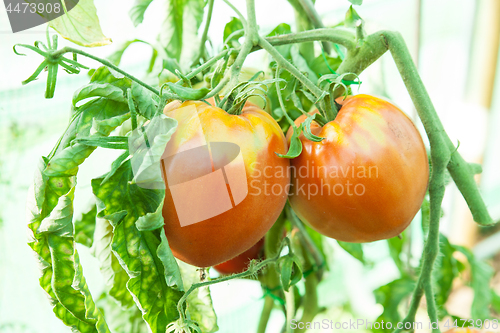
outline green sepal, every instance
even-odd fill
[[[284,290],[288,292],[291,286],[292,286],[299,282],[302,278],[302,271],[301,266],[299,262],[299,258],[294,254],[288,254],[287,256],[280,258],[279,263],[281,273],[280,276],[282,286]]]
[[[293,133],[290,142],[289,149],[287,153],[288,154],[280,154],[275,152],[275,153],[278,157],[291,159],[295,158],[301,154],[302,150],[302,143],[299,137],[303,129],[303,124],[300,124],[299,128],[292,124],[293,128]]]
[[[315,114],[307,117],[307,118],[304,122],[303,128],[304,136],[309,140],[315,142],[320,142],[325,139],[325,138],[314,135],[311,131],[311,125],[312,121],[317,121],[319,124],[320,122],[324,124],[326,123],[326,119],[324,119],[324,117],[318,113]]]

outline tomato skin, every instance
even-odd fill
[[[221,214],[212,217],[201,222],[181,227],[167,179],[166,193],[163,210],[166,236],[174,256],[185,262],[198,267],[210,267],[226,261],[249,249],[260,240],[275,222],[286,202],[290,178],[287,172],[290,161],[278,157],[275,153],[286,153],[288,149],[286,140],[278,124],[268,113],[247,102],[240,115],[231,115],[223,110],[200,101],[187,101],[183,103],[176,101],[167,105],[164,111],[166,115],[179,121],[178,127],[165,149],[175,153],[190,149],[199,136],[204,136],[206,142],[228,142],[236,144],[240,147],[247,178],[248,194],[239,204]],[[201,134],[193,129],[189,122],[182,120],[182,113],[179,108],[194,106],[203,130]],[[197,174],[197,163],[194,161],[183,167],[186,173]],[[283,191],[274,193],[264,188],[274,185]],[[286,173],[275,173],[280,169]],[[191,207],[197,213],[198,207]]]
[[[352,242],[368,242],[395,237],[401,233],[409,224],[418,211],[425,195],[429,177],[429,168],[426,150],[419,132],[409,118],[398,108],[386,101],[369,95],[357,95],[346,98],[335,120],[321,127],[314,122],[311,127],[312,133],[325,139],[320,142],[313,142],[300,135],[303,147],[301,155],[291,161],[292,187],[289,200],[292,207],[300,218],[321,234],[341,241]],[[306,118],[304,114],[296,120],[296,124],[301,124]],[[286,138],[292,137],[290,129]],[[315,189],[319,192],[314,195]]]
[[[251,260],[260,258],[262,254],[264,245],[264,238],[261,238],[258,242],[249,249],[237,256],[227,261],[217,265],[213,267],[219,273],[224,275],[237,274],[242,272],[246,270]]]

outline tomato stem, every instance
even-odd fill
[[[196,65],[199,61],[201,59],[205,60],[206,54],[206,44],[207,38],[210,25],[213,11],[214,4],[214,0],[208,0],[208,10],[206,22],[202,35],[200,42],[199,52],[197,57],[193,63],[193,65]]]
[[[114,70],[147,89],[154,93],[156,95],[160,95],[158,90],[140,80],[134,76],[124,71],[107,60],[98,57],[88,53],[81,50],[70,47],[65,47],[61,49],[54,52],[50,55],[51,59],[57,59],[62,56],[66,53],[70,53],[79,54],[96,61]]]
[[[189,295],[195,290],[199,288],[208,286],[214,284],[227,281],[238,278],[243,278],[247,277],[254,276],[262,269],[270,264],[273,264],[280,259],[281,252],[286,245],[289,249],[291,248],[289,238],[284,238],[279,247],[279,250],[275,256],[271,258],[258,262],[256,260],[252,260],[247,270],[241,273],[225,276],[220,277],[209,281],[202,282],[194,284],[186,291],[177,304],[177,309],[179,313],[181,321],[185,321],[186,317],[183,308],[185,302]]]
[[[297,0],[301,7],[301,8],[307,16],[309,20],[315,29],[321,28],[325,28],[325,27],[319,14],[316,10],[314,5],[312,1],[310,0]],[[326,42],[322,42],[323,49],[327,54],[331,54],[331,49],[330,44]]]

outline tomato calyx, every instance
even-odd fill
[[[248,81],[241,82],[237,85],[218,103],[218,107],[223,109],[230,114],[237,115],[241,114],[243,108],[248,99],[252,97],[257,97],[262,99],[264,103],[264,110],[267,104],[266,96],[270,85],[278,81],[281,82],[286,82],[282,79],[268,79],[260,81],[255,80],[262,72],[258,72]]]

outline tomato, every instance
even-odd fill
[[[173,102],[165,107],[164,113],[178,121],[178,127],[167,145],[162,163],[166,189],[163,211],[166,235],[173,253],[178,259],[198,267],[207,267],[216,265],[231,259],[249,249],[261,239],[277,219],[286,202],[290,178],[287,172],[290,161],[277,156],[275,152],[282,154],[288,151],[286,140],[278,124],[268,113],[247,102],[240,115],[231,115],[223,110],[200,101],[188,101],[183,103]]]
[[[320,142],[314,142],[307,139],[301,134],[300,139],[304,147],[301,155],[291,161],[292,187],[290,194],[290,204],[300,218],[321,234],[341,241],[352,242],[368,242],[395,237],[407,227],[420,208],[427,188],[429,176],[429,168],[426,150],[419,132],[409,118],[399,109],[387,101],[368,95],[357,95],[346,98],[335,120],[329,122],[322,127],[315,123],[311,124],[311,132],[325,139]],[[304,114],[295,121],[297,125],[306,119]],[[291,138],[291,129],[286,137]]]
[[[220,264],[214,266],[215,270],[224,275],[227,275],[240,273],[246,270],[251,260],[261,258],[263,250],[264,244],[264,238],[261,238],[256,244],[246,251],[235,257],[227,261]]]

